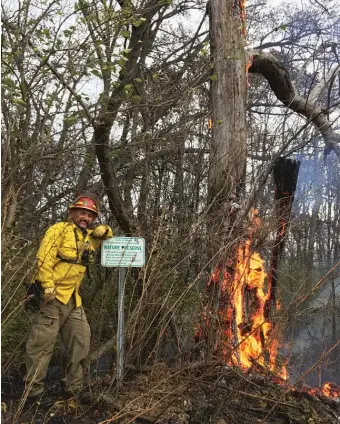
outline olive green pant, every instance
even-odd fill
[[[83,370],[86,366],[90,343],[90,328],[84,310],[81,306],[76,309],[74,295],[66,306],[57,299],[43,305],[34,320],[28,339],[26,346],[26,374],[24,378],[26,385],[26,390],[30,396],[38,395],[44,391],[44,381],[56,341],[59,333],[63,344],[67,352],[67,359],[64,382],[67,388],[73,391],[77,391],[82,388],[83,382]]]

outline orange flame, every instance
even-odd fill
[[[241,22],[241,31],[245,39],[247,37],[246,20],[246,8],[247,0],[239,0],[238,2],[239,10],[239,14]]]
[[[253,234],[262,224],[257,210],[253,210],[250,215],[251,225],[248,230],[248,237],[239,246],[237,250],[235,271],[233,276],[225,270],[221,284],[221,296],[228,299],[226,307],[219,310],[222,320],[226,326],[223,336],[222,351],[229,365],[235,365],[245,370],[255,367],[263,372],[268,371],[278,375],[283,379],[287,378],[286,366],[279,363],[278,351],[279,345],[277,332],[274,328],[272,323],[265,319],[264,308],[269,295],[264,292],[267,274],[260,254],[254,250]],[[220,279],[221,270],[217,267],[211,276],[211,283],[217,283]]]
[[[320,397],[320,396],[324,396],[333,399],[340,399],[340,387],[333,383],[328,382],[324,383],[322,387],[310,388],[305,388],[302,390],[313,396]]]
[[[325,382],[322,388],[322,393],[326,396],[332,398],[340,398],[340,389],[335,383]]]
[[[229,263],[220,267],[216,267],[211,276],[206,288],[213,288],[220,291],[220,300],[218,312],[224,328],[217,330],[212,321],[213,315],[213,310],[206,307],[202,315],[202,320],[208,331],[217,331],[219,337],[215,349],[221,351],[227,364],[231,366],[236,366],[246,371],[253,369],[262,373],[270,372],[271,376],[279,385],[288,378],[286,361],[280,358],[279,351],[280,346],[278,330],[265,314],[265,305],[270,296],[269,291],[265,292],[267,275],[262,257],[254,248],[254,234],[261,225],[261,221],[258,211],[254,209],[250,214],[251,225],[249,226],[247,238],[239,244],[236,254],[236,264]],[[334,399],[340,399],[340,388],[336,384],[327,382],[322,387],[312,388],[303,387],[302,391],[314,396],[323,396]],[[196,343],[204,337],[203,327],[197,326],[195,336]],[[276,310],[280,310],[280,303],[276,302]],[[297,391],[293,386],[292,391]],[[234,272],[229,271],[234,268]]]

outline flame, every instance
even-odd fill
[[[251,66],[252,66],[253,62],[253,56],[250,56],[247,63],[246,64],[246,73],[248,73]]]
[[[308,394],[316,397],[320,397],[322,396],[333,399],[340,399],[340,387],[333,383],[327,382],[325,383],[324,383],[322,387],[309,388],[307,387],[302,388],[302,392],[307,392]]]
[[[274,373],[278,373],[282,378],[286,378],[285,366],[278,370],[277,361],[279,344],[273,333],[273,324],[264,318],[264,309],[265,303],[268,297],[264,290],[267,275],[262,258],[259,253],[253,250],[252,239],[249,238],[239,246],[237,256],[236,272],[233,280],[230,284],[232,294],[228,308],[227,315],[230,315],[234,310],[236,334],[232,335],[237,340],[236,348],[232,353],[232,363],[242,368],[247,370],[254,366],[259,366]],[[253,218],[256,225],[260,223],[258,216],[256,214]]]
[[[207,284],[207,290],[212,289],[215,295],[219,292],[219,303],[218,308],[219,324],[216,328],[216,316],[212,307],[206,306],[201,316],[205,329],[200,326],[196,326],[195,339],[196,343],[207,337],[207,332],[213,331],[217,333],[215,352],[220,351],[228,365],[236,366],[245,371],[254,370],[263,374],[269,374],[279,385],[288,379],[287,361],[280,357],[280,335],[277,328],[272,321],[270,314],[266,313],[266,306],[270,300],[270,277],[268,283],[264,262],[259,252],[255,250],[254,236],[262,224],[258,211],[254,209],[249,213],[250,223],[247,236],[237,247],[234,264],[232,260],[215,268]],[[305,388],[301,390],[313,396],[323,396],[335,399],[340,399],[340,388],[332,383],[325,383],[321,388]],[[279,301],[274,301],[273,305],[277,312],[281,307]],[[282,221],[282,226],[285,231],[286,221]],[[292,391],[296,390],[293,386]]]
[[[221,297],[219,311],[220,319],[224,326],[219,336],[221,346],[219,346],[227,363],[239,367],[244,370],[256,369],[262,372],[270,372],[283,379],[287,378],[286,366],[280,362],[278,353],[279,349],[278,334],[271,321],[265,318],[265,304],[269,296],[265,291],[265,287],[267,275],[262,257],[259,253],[254,250],[254,234],[261,225],[261,221],[258,211],[254,209],[250,214],[251,224],[248,229],[248,236],[238,247],[236,254],[236,264],[234,273],[230,273],[227,266],[223,272],[219,266],[212,272],[208,287],[221,283]],[[205,312],[205,319],[207,324],[207,316]]]
[[[241,22],[241,31],[245,39],[246,39],[247,35],[246,22],[246,10],[247,0],[238,0],[239,14]]]
[[[340,387],[333,383],[327,382],[322,386],[322,393],[326,396],[330,398],[340,398]]]
[[[247,236],[239,245],[236,252],[236,265],[232,260],[215,268],[207,284],[207,289],[213,289],[215,293],[220,293],[218,312],[220,324],[216,329],[213,308],[205,307],[202,314],[202,319],[205,329],[201,326],[195,327],[195,343],[207,337],[206,332],[213,331],[217,332],[217,339],[215,350],[221,352],[227,364],[231,366],[236,366],[245,371],[254,370],[263,374],[270,373],[271,379],[281,385],[288,379],[287,366],[287,361],[280,357],[279,351],[280,347],[278,328],[272,323],[265,310],[266,304],[270,299],[270,288],[266,287],[267,277],[264,262],[259,252],[255,251],[254,244],[254,235],[257,229],[261,227],[261,221],[258,211],[255,209],[250,212],[250,224]],[[322,396],[333,399],[340,399],[340,387],[333,383],[327,382],[321,387],[312,388],[304,387],[299,390],[313,396]],[[277,311],[281,308],[280,304],[277,300],[274,305]],[[285,227],[287,221],[283,221],[281,226]],[[296,387],[291,387],[291,391],[297,391]]]

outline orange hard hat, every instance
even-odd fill
[[[97,214],[99,213],[99,208],[97,203],[93,198],[89,197],[80,197],[80,196],[68,207],[71,209],[85,209]]]

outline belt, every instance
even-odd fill
[[[74,260],[64,258],[59,255],[59,252],[56,257],[60,260],[64,262],[72,264],[76,264],[85,266],[82,262],[78,262],[78,259],[74,259]]]

